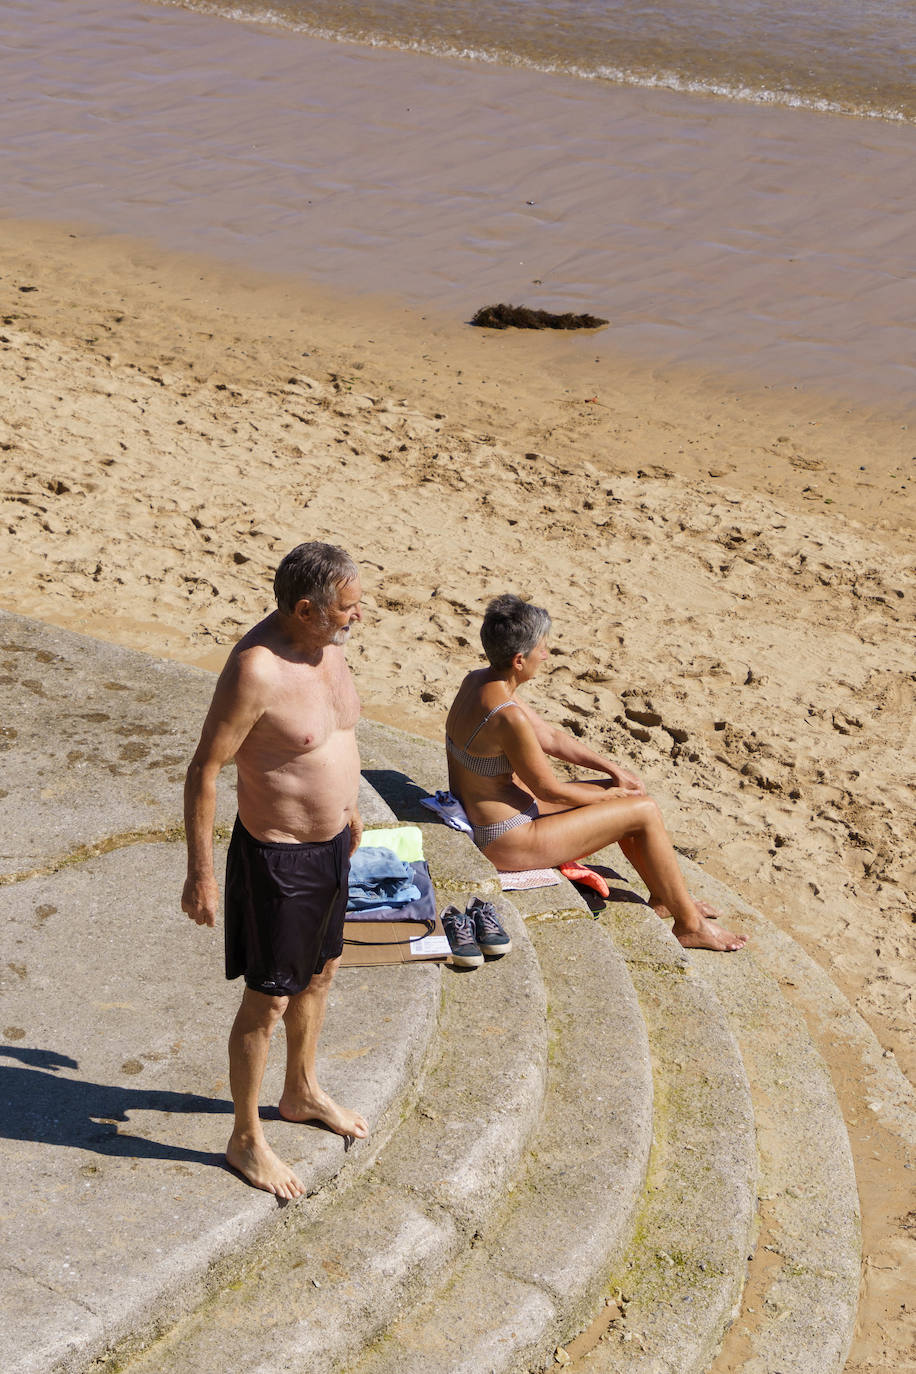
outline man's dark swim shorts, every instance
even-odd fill
[[[233,979],[244,974],[247,987],[270,996],[291,996],[305,989],[314,973],[321,973],[326,962],[342,954],[343,926],[348,894],[349,850],[349,826],[331,840],[312,843],[275,843],[256,840],[236,818],[227,858],[225,901],[225,938],[226,978]]]

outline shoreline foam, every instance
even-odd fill
[[[629,65],[611,65],[592,55],[590,61],[568,55],[564,58],[541,56],[520,50],[517,29],[513,34],[514,48],[481,39],[470,45],[443,36],[432,38],[406,32],[374,32],[365,26],[365,12],[359,10],[361,23],[355,26],[338,11],[338,27],[305,14],[287,13],[270,4],[236,4],[210,0],[152,0],[158,4],[246,24],[278,29],[317,39],[442,58],[516,68],[591,81],[725,98],[753,104],[775,105],[858,118],[913,124],[916,120],[913,110],[875,101],[876,72],[846,72],[847,80],[855,76],[858,93],[842,98],[812,89],[804,90],[791,86],[803,75],[800,67],[787,79],[785,62],[770,54],[771,84],[766,85],[758,75],[756,84],[745,75],[732,77],[675,70],[669,57],[668,65],[647,67],[647,53],[642,60],[632,51]],[[625,33],[606,33],[603,38],[610,49],[626,39]],[[837,86],[837,72],[828,65],[819,75],[823,83],[830,69],[831,85]],[[791,55],[796,58],[805,45],[795,34]],[[902,103],[912,91],[901,81],[898,96]],[[694,53],[694,57],[708,62],[713,54]],[[812,73],[809,65],[804,71],[811,86]],[[841,44],[842,55],[849,59],[849,48]],[[683,48],[677,56],[684,61]],[[832,57],[840,56],[835,47]]]

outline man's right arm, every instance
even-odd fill
[[[257,670],[256,656],[248,652],[244,661],[234,653],[220,676],[198,745],[186,776],[184,795],[184,812],[188,858],[188,866],[181,904],[188,917],[199,925],[214,926],[219,905],[219,892],[213,865],[213,833],[216,805],[216,780],[223,766],[231,760],[263,712],[264,691]]]

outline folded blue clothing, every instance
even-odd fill
[[[414,870],[410,863],[400,859],[390,849],[380,846],[360,846],[352,855],[350,863],[348,909],[358,911],[380,907],[395,908],[417,900],[421,896],[414,880]]]
[[[409,863],[413,873],[413,880],[419,892],[419,899],[395,907],[384,906],[354,910],[348,910],[346,916],[347,922],[363,923],[378,922],[414,922],[426,924],[431,932],[435,924],[436,916],[436,897],[426,861],[420,860]]]

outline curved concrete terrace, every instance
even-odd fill
[[[539,1370],[567,1357],[563,1345],[599,1314],[583,1370],[704,1371],[739,1310],[756,1225],[765,1225],[767,1271],[761,1306],[738,1321],[746,1370],[838,1374],[855,1317],[858,1253],[855,1186],[844,1126],[824,1067],[801,1020],[780,996],[778,978],[811,981],[827,1034],[843,1034],[861,1057],[907,1149],[916,1145],[912,1094],[842,998],[792,941],[696,870],[693,889],[739,912],[754,932],[754,958],[685,954],[640,901],[638,883],[614,851],[600,857],[616,878],[611,902],[593,912],[569,885],[501,899],[518,952],[470,979],[430,966],[341,970],[324,1039],[324,1073],[333,1089],[359,1103],[374,1125],[371,1141],[349,1152],[328,1132],[271,1121],[272,1138],[308,1181],[309,1196],[292,1208],[242,1186],[221,1162],[228,1126],[224,1039],[238,995],[222,978],[220,935],[190,927],[178,906],[183,864],[179,785],[214,683],[212,676],[0,613],[0,888],[9,952],[0,971],[0,1082],[5,1220],[3,1342],[11,1374],[125,1367],[167,1374],[239,1370]],[[366,819],[428,821],[417,798],[442,782],[437,746],[367,721],[360,726]],[[441,901],[472,891],[497,893],[496,875],[476,851],[442,826],[426,824],[427,852]],[[234,811],[230,776],[221,785],[218,822],[226,828]],[[291,1328],[282,1295],[295,1290],[298,1319]],[[266,1101],[278,1090],[276,1053],[265,1085]]]

